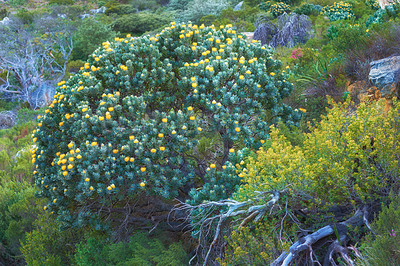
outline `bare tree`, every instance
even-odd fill
[[[28,102],[32,109],[40,108],[46,104],[45,99],[50,99],[54,92],[55,84],[61,80],[64,76],[67,68],[67,63],[73,48],[73,40],[72,42],[73,29],[70,22],[66,19],[47,16],[36,20],[29,26],[25,25],[17,19],[13,18],[7,23],[0,26],[0,44],[2,48],[0,51],[0,73],[4,73],[0,80],[0,91],[10,96],[19,100]]]

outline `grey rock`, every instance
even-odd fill
[[[10,18],[6,17],[4,17],[3,20],[0,21],[0,24],[6,25],[12,20]]]
[[[243,1],[240,2],[235,6],[233,10],[236,11],[237,11],[241,10],[243,3]]]
[[[382,97],[392,97],[398,95],[399,91],[400,77],[400,56],[392,56],[386,58],[374,61],[370,63],[371,68],[369,74],[369,78],[372,84],[376,86],[381,93]]]
[[[9,128],[15,125],[16,124],[16,120],[17,116],[15,111],[2,111],[4,112],[0,112],[0,129],[4,129]]]
[[[97,9],[92,9],[89,11],[93,14],[104,14],[107,8],[103,6]]]

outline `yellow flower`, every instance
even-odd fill
[[[113,107],[109,107],[108,110],[110,112],[111,112],[115,109]]]
[[[93,146],[97,146],[97,142],[92,142],[91,145]]]
[[[233,153],[235,151],[234,148],[232,148],[228,150],[230,151],[228,152]]]
[[[108,190],[110,191],[111,189],[112,191],[112,187],[110,186],[108,186],[107,189]]]
[[[216,165],[214,164],[210,164],[210,168],[216,168]]]
[[[101,121],[105,120],[104,119],[104,116],[100,116],[99,119]]]
[[[140,185],[140,187],[145,187],[146,184],[143,182],[141,182]]]
[[[141,172],[145,172],[146,171],[146,167],[141,167],[140,170]]]
[[[66,171],[65,170],[62,174],[64,175],[62,176],[65,176],[69,173]]]
[[[164,136],[164,134],[163,133],[159,133],[158,136],[159,138],[163,138]]]
[[[306,113],[306,109],[302,108],[299,108],[300,111],[304,113]]]
[[[135,160],[132,156],[129,161],[131,162],[135,162],[133,161]]]
[[[94,190],[93,186],[90,186],[89,188],[92,192]]]
[[[171,133],[173,135],[177,133],[174,129]]]
[[[56,203],[57,201],[57,199],[55,199],[54,198],[53,203]]]
[[[273,76],[276,74],[273,72],[271,72],[270,75]]]
[[[115,184],[111,184],[111,186],[110,184],[111,188],[115,188]]]
[[[81,159],[82,157],[83,156],[79,155],[78,154],[77,159]]]
[[[238,127],[236,127],[235,130],[236,132],[240,132],[242,130]]]
[[[260,139],[261,144],[264,144],[265,142],[266,141],[262,139],[261,141]]]
[[[190,116],[190,120],[193,120],[191,121],[195,120],[195,116]]]
[[[188,128],[185,126],[183,126],[182,129],[185,130]]]
[[[154,148],[150,150],[152,152],[150,153],[155,153],[156,152],[156,148],[155,150]]]
[[[201,132],[203,129],[200,127],[196,128],[199,129],[197,130]]]
[[[85,181],[88,182],[90,181],[90,178],[85,178]]]
[[[243,74],[242,76],[241,74],[239,77],[240,80],[243,80],[244,78]]]
[[[197,83],[192,83],[192,87],[195,88],[197,87]]]
[[[162,122],[166,123],[168,120],[167,118],[163,118],[162,121]]]
[[[189,111],[192,111],[193,109],[194,108],[190,106],[186,109]]]
[[[164,151],[165,149],[164,145],[163,147],[162,145],[160,148],[161,151]]]

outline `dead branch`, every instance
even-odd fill
[[[198,256],[203,260],[203,265],[207,265],[211,255],[216,249],[223,250],[224,234],[223,230],[231,219],[237,217],[241,222],[239,226],[244,226],[252,221],[256,222],[263,218],[267,211],[273,207],[278,202],[280,195],[287,190],[283,190],[281,191],[274,191],[258,192],[259,196],[244,202],[237,201],[230,199],[208,202],[194,206],[187,203],[180,202],[172,211],[183,211],[188,213],[188,218],[194,223],[192,228],[198,228],[198,237],[199,241],[196,253],[192,258],[191,261]],[[258,205],[254,204],[259,201],[268,194],[272,198],[264,204]],[[211,243],[207,241],[212,234]],[[217,246],[219,242],[219,248]]]
[[[341,255],[346,262],[350,265],[354,265],[354,263],[348,255],[347,248],[343,247],[347,242],[347,229],[349,226],[356,227],[364,224],[368,213],[365,207],[361,210],[357,210],[353,216],[347,220],[339,223],[335,225],[328,225],[322,228],[311,234],[301,238],[290,247],[289,252],[284,252],[270,265],[274,266],[283,265],[288,265],[303,251],[312,249],[312,245],[318,241],[328,236],[332,235],[335,231],[335,227],[339,229],[339,240],[334,241],[329,247],[327,256],[325,258],[325,263],[335,265],[333,255],[337,253]]]

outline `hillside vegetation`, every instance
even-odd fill
[[[395,74],[381,73],[385,79],[372,78],[370,62],[382,59],[395,60],[400,51],[400,3],[384,4],[371,0],[349,0],[337,2],[326,0],[243,1],[223,0],[82,1],[64,0],[37,1],[25,0],[8,0],[0,5],[0,265],[354,265],[400,265],[400,193],[400,104],[398,100],[400,80]]]

